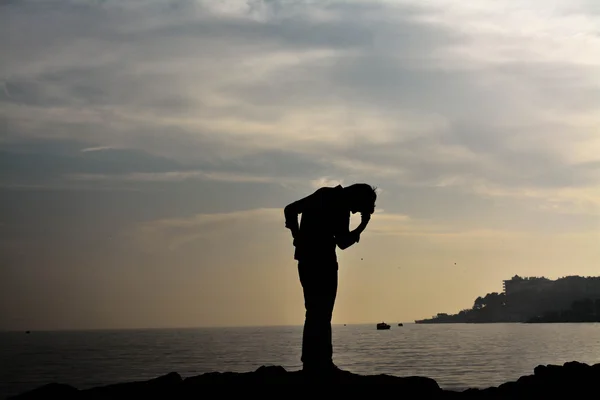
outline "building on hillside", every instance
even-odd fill
[[[540,291],[546,289],[550,286],[554,284],[555,281],[548,279],[544,277],[529,277],[523,278],[517,275],[516,275],[509,280],[503,280],[503,290],[504,294],[508,297],[513,294],[518,292],[525,291]]]

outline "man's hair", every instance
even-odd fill
[[[377,187],[364,183],[357,183],[351,185],[347,187],[351,192],[354,198],[358,200],[359,203],[370,206],[374,207],[377,197]]]

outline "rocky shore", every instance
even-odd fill
[[[408,377],[399,377],[387,375],[359,375],[348,372],[339,373],[331,377],[319,379],[307,376],[299,371],[289,372],[280,366],[260,367],[255,371],[246,373],[216,372],[185,378],[174,372],[146,381],[123,383],[81,390],[65,384],[52,383],[14,397],[10,399],[84,399],[163,398],[173,399],[199,397],[211,394],[205,385],[219,384],[219,395],[229,391],[238,391],[240,386],[244,386],[243,395],[251,395],[252,386],[263,385],[259,395],[264,395],[269,389],[264,388],[264,384],[270,384],[274,388],[278,385],[296,385],[294,391],[284,395],[294,395],[317,385],[348,384],[371,385],[393,385],[395,395],[413,398],[533,398],[564,396],[575,398],[586,398],[597,393],[600,376],[600,364],[589,365],[573,361],[561,365],[541,365],[535,368],[532,375],[523,376],[516,381],[484,389],[469,389],[461,392],[442,390],[436,381],[430,378],[414,376]]]

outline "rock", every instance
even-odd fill
[[[12,397],[12,399],[27,400],[58,398],[68,400],[77,398],[79,391],[75,388],[69,385],[56,383],[50,383],[37,388],[19,395]]]
[[[375,384],[379,385],[384,384],[393,384],[413,388],[417,388],[424,393],[441,393],[442,391],[436,381],[430,378],[422,377],[398,377],[387,375],[369,375],[365,376],[346,372],[337,373],[329,376],[314,376],[308,375],[301,371],[287,372],[282,366],[262,366],[254,372],[240,373],[236,373],[226,372],[222,373],[214,372],[188,378],[183,381],[183,386],[190,387],[208,384],[230,384],[234,385],[245,384],[293,384],[298,385],[315,383],[324,384]]]
[[[360,375],[344,371],[326,376],[315,377],[300,371],[287,372],[282,366],[263,366],[252,372],[239,373],[229,372],[212,372],[184,379],[175,372],[146,381],[117,384],[83,390],[78,390],[72,386],[57,384],[49,384],[12,398],[15,399],[102,399],[125,398],[165,398],[174,399],[206,396],[208,392],[205,386],[217,384],[221,394],[228,389],[239,392],[239,386],[245,386],[243,396],[251,396],[251,388],[257,385],[263,387],[258,394],[265,395],[264,385],[296,385],[300,390],[318,385],[346,385],[350,384],[371,385],[395,385],[395,392],[409,397],[430,398],[465,398],[470,399],[507,398],[535,398],[563,396],[579,397],[594,392],[595,383],[600,379],[600,363],[593,366],[576,362],[567,362],[563,366],[551,365],[539,365],[534,370],[534,374],[520,377],[517,381],[504,383],[498,386],[484,389],[468,389],[462,392],[442,390],[434,379],[419,376],[399,377],[388,375]]]
[[[499,386],[499,393],[503,396],[546,396],[550,397],[563,396],[584,396],[588,393],[594,391],[595,382],[600,378],[600,369],[596,369],[586,364],[577,362],[567,362],[563,366],[553,365],[539,365],[534,370],[534,374],[520,377],[516,382],[509,382]]]
[[[123,396],[142,396],[169,395],[182,381],[181,376],[175,372],[170,373],[147,381],[142,381],[116,384],[88,389],[80,391],[80,398],[91,399],[105,399]]]

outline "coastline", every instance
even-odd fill
[[[395,390],[400,390],[400,394],[423,397],[450,398],[509,398],[535,396],[577,395],[595,392],[600,376],[600,363],[593,365],[573,361],[560,365],[538,365],[531,375],[522,376],[517,380],[504,383],[498,386],[481,389],[467,389],[463,391],[454,391],[442,389],[434,379],[420,376],[399,377],[390,375],[361,375],[348,372],[339,373],[332,377],[315,379],[304,375],[301,371],[288,372],[282,366],[263,366],[254,371],[242,373],[224,372],[213,372],[186,378],[182,378],[178,373],[174,372],[146,381],[128,382],[80,390],[70,385],[59,383],[51,383],[9,398],[14,400],[59,398],[64,399],[105,399],[139,397],[165,397],[173,399],[207,395],[204,386],[218,384],[223,388],[272,384],[279,385],[337,385],[341,384],[380,385],[396,385]]]
[[[417,324],[470,323],[575,323],[600,322],[600,277],[567,276],[554,280],[543,277],[522,277],[515,275],[509,280],[503,280],[503,291],[488,293],[475,299],[471,308],[464,309],[455,314],[439,313],[430,318],[417,319],[413,322]]]

